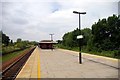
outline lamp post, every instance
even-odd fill
[[[80,18],[80,14],[86,14],[86,12],[81,12],[73,11],[73,13],[78,14],[79,14],[79,27],[80,35],[81,35],[81,31]],[[82,64],[82,57],[81,52],[81,48],[80,39],[79,42],[79,63]],[[82,38],[83,37],[81,37],[81,38]]]

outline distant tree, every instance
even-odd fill
[[[17,39],[17,43],[21,42],[22,40],[23,39],[19,38]]]
[[[13,44],[13,40],[11,40],[10,43]]]
[[[83,44],[83,45],[87,45],[90,38],[91,38],[92,34],[92,33],[91,29],[87,28],[86,28],[82,30],[81,29],[81,33],[83,36],[83,42],[82,40]]]
[[[10,43],[8,44],[13,45],[13,40],[10,40]]]
[[[80,32],[78,28],[74,30],[74,31],[66,33],[63,37],[63,41],[62,42],[64,46],[67,46],[72,48],[73,47],[78,47],[79,45],[79,39],[77,39],[77,36],[80,35]],[[82,30],[81,29],[81,33],[84,37],[85,38],[81,39],[81,43],[80,41],[81,46],[86,46],[88,42],[91,37],[92,33],[91,34],[91,29],[87,28],[86,28]]]
[[[24,42],[20,42],[16,44],[17,48],[24,49],[26,48],[26,44],[25,46]]]
[[[10,40],[8,36],[5,35],[7,34],[5,34],[2,32],[1,31],[2,35],[2,43],[6,46],[8,46]]]
[[[109,17],[106,19],[101,19],[103,20],[98,19],[100,20],[96,23],[92,25],[92,30],[93,38],[93,42],[94,46],[100,50],[110,50],[119,49],[120,47],[120,21],[119,16],[114,15]]]
[[[34,41],[31,41],[30,44],[35,46],[38,45],[38,42]]]
[[[72,33],[66,33],[63,37],[63,45],[67,46],[72,47],[72,43],[71,45],[72,41]]]
[[[61,44],[62,42],[62,40],[57,40],[58,44]]]

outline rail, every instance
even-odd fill
[[[11,80],[14,80],[15,79],[17,75],[20,71],[26,62],[29,57],[34,50],[35,48],[36,47],[32,48],[29,52],[25,54],[17,60],[12,64],[7,67],[7,68],[2,71],[2,80],[9,80],[7,79]]]

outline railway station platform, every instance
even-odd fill
[[[32,78],[40,78],[40,52],[38,47],[36,47],[36,48],[28,59],[26,63],[21,70],[17,76],[16,79],[28,79],[28,80]]]
[[[72,51],[61,49],[49,50],[45,49],[41,49],[38,47],[36,47],[36,48],[31,55],[24,66],[23,67],[19,73],[16,78],[16,80],[20,78],[26,79],[35,78],[37,79],[42,78],[118,78],[118,60],[116,59],[110,58],[99,56],[83,53],[82,54],[82,64],[79,64],[78,59],[78,52]]]

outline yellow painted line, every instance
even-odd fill
[[[40,80],[40,55],[38,55],[38,80]]]
[[[116,59],[108,57],[97,55],[85,53],[82,54],[85,55],[86,55],[97,58],[101,58],[114,61],[117,62],[118,62],[118,59]],[[64,49],[58,49],[64,51],[68,51],[76,53],[79,53],[77,51],[73,51]]]
[[[86,53],[82,53],[85,55],[92,56],[92,57],[101,58],[114,61],[118,61],[118,59],[111,58],[103,56],[91,54]]]

